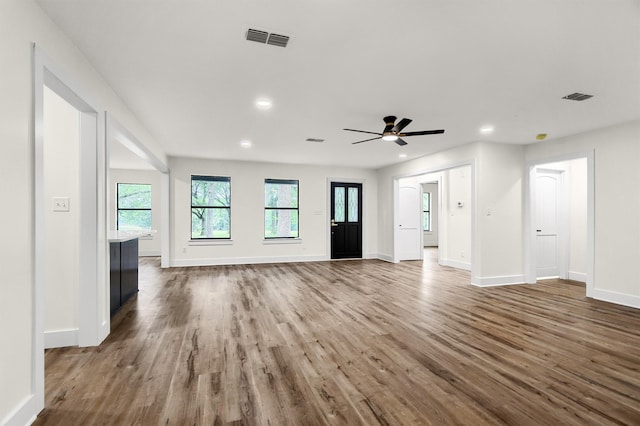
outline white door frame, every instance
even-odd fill
[[[33,304],[32,367],[32,386],[33,402],[36,414],[44,408],[44,323],[46,276],[45,271],[46,239],[45,215],[48,205],[44,190],[44,89],[45,85],[80,111],[80,198],[79,202],[80,218],[80,229],[78,315],[78,346],[98,345],[109,333],[109,313],[108,304],[103,291],[107,284],[106,206],[105,201],[106,177],[106,163],[102,113],[100,108],[86,97],[75,82],[34,44],[33,49],[33,174],[34,178],[33,195],[34,214],[33,231]]]
[[[403,178],[412,177],[429,174],[442,172],[465,166],[470,166],[471,170],[470,174],[471,194],[470,208],[471,210],[471,250],[470,256],[471,272],[471,277],[477,276],[478,270],[478,266],[475,261],[476,257],[476,195],[477,191],[476,182],[476,171],[477,169],[475,160],[469,160],[449,164],[445,166],[399,175],[393,177],[393,218],[392,222],[393,230],[393,257],[392,262],[399,263],[398,248],[398,237],[397,233],[399,214],[399,180]],[[439,204],[441,201],[441,194],[439,194]],[[439,185],[439,193],[441,190],[441,185]]]
[[[587,222],[586,277],[586,297],[593,297],[595,285],[594,281],[595,235],[594,223],[595,215],[595,181],[594,150],[528,161],[525,176],[525,230],[525,277],[527,283],[536,283],[535,240],[536,233],[535,229],[534,205],[536,167],[546,164],[587,158]]]

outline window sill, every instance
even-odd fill
[[[263,243],[264,245],[277,244],[301,244],[303,239],[299,238],[272,238],[270,239],[263,239]]]
[[[206,240],[189,240],[188,243],[189,246],[214,246],[231,245],[233,244],[233,240],[229,239],[218,239],[220,240],[213,239],[210,239]]]

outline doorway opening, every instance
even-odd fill
[[[593,255],[594,251],[593,224],[594,215],[593,204],[593,152],[529,164],[528,204],[527,211],[528,217],[526,235],[527,282],[534,283],[538,280],[556,278],[585,282],[587,297],[593,289]]]
[[[415,260],[425,260],[425,247],[438,247],[427,251],[431,257],[436,253],[440,265],[453,267],[466,270],[472,270],[474,217],[473,213],[474,199],[474,168],[473,163],[453,166],[435,171],[395,179],[394,212],[394,261]],[[424,204],[428,198],[429,205]]]
[[[60,318],[71,326],[51,330],[49,343],[53,345],[66,345],[91,346],[99,344],[109,333],[109,319],[106,298],[107,294],[105,178],[104,140],[98,136],[102,127],[99,110],[81,96],[82,91],[34,44],[33,49],[33,101],[34,203],[34,263],[33,284],[34,300],[33,315],[32,356],[33,394],[36,413],[44,407],[44,367],[45,325],[51,309],[58,311],[65,309],[60,306],[46,306],[47,296],[53,294],[48,284],[56,282],[47,272],[48,259],[59,254],[48,249],[47,242],[53,236],[51,227],[57,226],[55,221],[66,216],[71,236],[65,245],[65,249],[78,252],[69,257],[77,266],[74,280],[78,283],[60,291],[74,291],[74,317],[69,323],[69,316]],[[76,115],[77,119],[66,122],[77,141],[76,147],[66,146],[70,154],[78,158],[77,169],[66,177],[66,184],[51,191],[47,189],[48,180],[56,178],[48,167],[52,161],[59,162],[65,161],[52,155],[48,161],[45,157],[45,146],[52,138],[51,133],[45,133],[45,93],[53,94],[63,100],[70,115]],[[62,167],[55,167],[54,173],[59,173]],[[75,237],[71,228],[78,230]],[[51,214],[60,216],[52,218]]]

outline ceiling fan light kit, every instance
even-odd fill
[[[356,144],[381,139],[385,141],[394,142],[400,146],[408,145],[406,144],[408,143],[401,138],[405,137],[423,135],[440,134],[444,133],[444,129],[409,132],[402,132],[403,129],[413,121],[407,118],[402,118],[396,125],[395,122],[397,118],[396,116],[387,116],[383,118],[385,123],[385,127],[382,133],[346,128],[342,130],[377,135],[376,137],[351,143]]]

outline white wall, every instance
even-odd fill
[[[378,241],[378,251],[381,257],[388,260],[393,259],[394,246],[393,225],[393,186],[394,178],[413,176],[442,170],[458,166],[462,164],[474,162],[480,145],[474,143],[430,155],[383,168],[378,170],[378,197],[379,203],[377,237]]]
[[[471,260],[472,282],[481,286],[524,282],[523,249],[523,192],[524,150],[522,146],[493,143],[473,143],[378,170],[378,196],[380,205],[378,231],[378,245],[382,258],[393,258],[393,178],[420,174],[458,167],[465,164],[473,164],[475,187],[471,194],[470,208],[472,217],[471,246],[472,256]]]
[[[473,278],[478,285],[521,283],[525,281],[523,255],[524,185],[524,146],[487,143],[480,146],[477,173],[477,209],[476,214],[477,228],[476,254],[479,260],[477,275]]]
[[[568,265],[569,278],[583,282],[586,280],[587,266],[587,256],[586,252],[587,246],[587,162],[586,158],[572,160],[567,162],[569,177],[569,267]]]
[[[329,219],[328,178],[337,181],[363,181],[363,257],[376,257],[377,195],[377,182],[375,171],[352,169],[299,165],[179,158],[170,158],[169,166],[171,170],[170,187],[171,195],[171,257],[173,266],[290,261],[320,260],[329,258]],[[191,202],[190,195],[191,175],[231,176],[231,244],[191,243]],[[264,239],[264,178],[299,179],[299,197],[300,243],[265,244]]]
[[[79,162],[80,154],[79,143],[80,115],[78,110],[47,88],[44,93],[44,156],[45,196],[48,208],[46,214],[46,250],[48,254],[45,269],[46,279],[44,324],[45,330],[45,347],[67,346],[77,344],[78,314],[79,226]],[[54,211],[53,197],[69,197],[69,212]]]
[[[152,229],[156,231],[151,237],[144,237],[139,239],[139,256],[159,256],[161,251],[162,229],[162,208],[161,173],[157,171],[145,170],[110,169],[109,174],[109,191],[111,198],[109,217],[110,230],[115,230],[116,225],[117,203],[117,183],[151,184],[152,207]]]
[[[640,307],[640,270],[635,266],[640,256],[640,169],[640,121],[635,121],[561,139],[527,146],[526,151],[526,161],[542,161],[549,159],[592,151],[594,155],[595,201],[594,230],[595,247],[594,254],[594,291],[592,296],[604,300]]]
[[[470,166],[463,166],[442,172],[442,199],[441,236],[441,244],[439,256],[440,262],[444,265],[470,270],[471,265],[470,259],[471,245],[471,224],[472,216],[471,195],[472,191],[471,184],[471,176],[472,170]]]
[[[160,158],[166,160],[166,156],[149,134],[86,59],[32,0],[0,0],[0,67],[2,74],[0,81],[0,139],[3,151],[0,157],[0,194],[11,201],[11,207],[0,210],[0,220],[4,225],[0,231],[0,236],[5,243],[0,247],[0,269],[3,273],[0,279],[0,335],[3,339],[0,354],[0,424],[8,422],[25,424],[38,409],[34,402],[32,384],[34,373],[32,369],[33,315],[33,218],[33,144],[31,132],[32,126],[32,43],[34,42],[101,106],[112,113]]]
[[[439,215],[439,208],[438,183],[423,183],[422,185],[423,193],[430,193],[430,200],[431,204],[430,209],[430,214],[431,226],[430,231],[424,231],[423,238],[423,247],[434,247],[438,246],[438,237]]]

